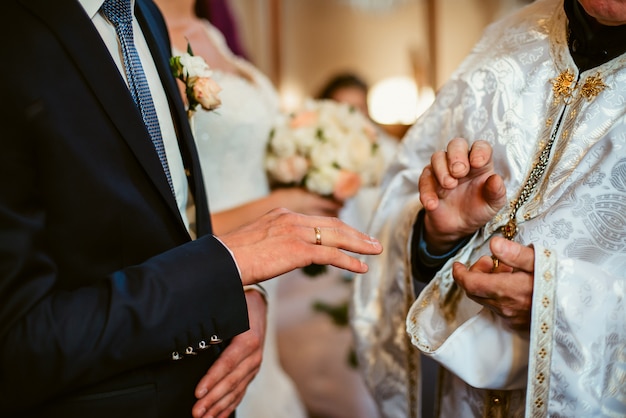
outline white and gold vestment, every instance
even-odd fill
[[[626,416],[626,160],[626,54],[579,74],[567,46],[567,23],[562,0],[539,0],[488,28],[480,42],[439,93],[433,106],[409,131],[383,186],[384,193],[369,232],[383,242],[384,254],[366,259],[371,271],[356,279],[352,313],[360,365],[385,417],[418,417],[420,385],[435,383],[420,381],[419,352],[435,358],[446,369],[440,377],[440,417],[506,416],[511,417],[622,417]],[[504,177],[508,200],[515,203],[542,151],[549,157],[531,195],[513,215],[519,230],[513,240],[535,248],[535,273],[531,332],[525,335],[507,329],[499,318],[460,292],[451,276],[451,262],[473,263],[482,255],[489,254],[488,241],[512,218],[509,204],[445,265],[416,300],[413,293],[410,258],[410,245],[414,222],[421,207],[418,194],[418,177],[434,152],[443,149],[452,137],[489,141],[493,147],[496,172]]]

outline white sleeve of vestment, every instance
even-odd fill
[[[484,389],[510,390],[524,388],[527,382],[527,376],[529,337],[527,333],[516,332],[507,327],[502,319],[481,305],[471,300],[457,287],[452,278],[451,267],[453,262],[457,261],[467,264],[472,248],[480,238],[477,234],[460,253],[448,262],[420,295],[411,308],[407,317],[407,331],[410,335],[413,343],[426,355],[432,358],[473,387]]]

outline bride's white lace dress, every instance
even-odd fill
[[[249,63],[234,56],[227,48],[222,35],[207,22],[207,30],[209,35],[245,77],[215,70],[212,77],[223,88],[219,95],[223,105],[211,112],[200,110],[195,112],[192,123],[202,167],[210,208],[213,213],[236,206],[267,195],[269,190],[264,168],[264,158],[266,142],[273,123],[279,111],[279,104],[276,91],[268,79]],[[276,347],[276,279],[263,283],[269,295],[267,330],[264,349],[264,356],[260,371],[248,388],[245,396],[237,411],[237,418],[305,418],[306,414],[293,383],[281,368]]]

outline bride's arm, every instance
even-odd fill
[[[301,188],[293,187],[295,188],[287,188],[277,189],[273,191],[268,195],[264,197],[230,209],[211,214],[214,234],[218,236],[227,233],[240,226],[277,207],[283,207],[292,211],[309,215],[337,216],[338,212],[342,207],[342,203],[307,191]]]

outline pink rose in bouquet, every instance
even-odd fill
[[[362,184],[361,176],[357,173],[351,171],[345,170],[340,170],[340,171],[334,186],[333,195],[334,198],[340,201],[344,201],[349,198],[355,195],[358,191]]]

